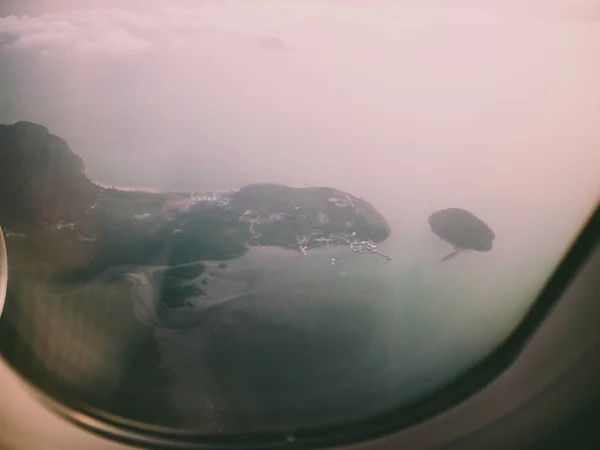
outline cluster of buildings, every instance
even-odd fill
[[[343,194],[341,192],[339,197],[331,197],[327,200],[336,206],[341,207],[355,207],[355,203],[350,195],[351,194]]]
[[[374,242],[370,240],[358,240],[354,231],[351,236],[340,234],[342,235],[333,235],[330,237],[318,237],[311,240],[311,236],[298,239],[298,250],[304,255],[308,255],[308,243],[313,242],[318,243],[318,246],[329,245],[331,244],[336,245],[349,245],[352,252],[361,254],[365,252],[376,254],[389,260],[392,260],[391,256],[381,253]]]
[[[377,246],[371,241],[361,241],[355,240],[349,242],[350,249],[355,253],[361,253],[365,251],[373,252],[377,250]]]
[[[163,203],[163,213],[173,213],[186,211],[188,209],[193,205],[201,203],[224,207],[229,205],[231,194],[235,191],[208,191],[204,192],[195,192],[185,196],[174,195]]]
[[[391,260],[392,258],[391,256],[381,253],[374,242],[369,240],[364,241],[360,241],[356,239],[356,235],[354,232],[352,235],[352,239],[348,241],[351,250],[355,253],[359,253],[368,252],[376,254],[387,259],[387,260]]]

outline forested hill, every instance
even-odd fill
[[[234,192],[158,193],[112,189],[94,184],[85,174],[83,160],[72,151],[64,140],[52,134],[43,126],[28,122],[19,122],[12,125],[0,125],[0,225],[5,229],[11,262],[26,264],[32,261],[46,263],[51,272],[74,279],[88,280],[112,265],[124,264],[143,265],[163,264],[172,266],[205,259],[230,259],[244,254],[250,245],[275,245],[293,249],[301,249],[346,242],[356,238],[380,241],[386,239],[390,232],[388,224],[371,204],[350,194],[329,187],[297,188],[271,184],[251,185]]]
[[[13,125],[0,125],[0,220],[7,225],[18,221],[28,223],[42,224],[46,222],[71,221],[80,217],[94,202],[98,194],[98,188],[85,176],[83,161],[72,151],[64,140],[52,134],[43,126],[28,122],[18,122]]]

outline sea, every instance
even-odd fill
[[[392,231],[388,239],[378,244],[379,252],[392,257],[391,261],[374,253],[353,253],[348,246],[332,246],[309,250],[307,255],[283,248],[254,246],[242,257],[226,261],[203,261],[206,271],[193,281],[207,294],[190,300],[186,307],[170,309],[162,302],[152,273],[165,267],[113,266],[68,301],[48,293],[36,300],[7,303],[6,318],[21,325],[23,341],[34,350],[35,370],[55,371],[63,390],[81,394],[83,401],[126,419],[183,430],[212,434],[271,432],[291,433],[304,429],[345,424],[377,416],[416,402],[458,378],[501,344],[521,322],[584,221],[580,216],[553,222],[553,227],[540,227],[540,211],[533,209],[507,216],[505,211],[481,208],[482,217],[496,233],[493,250],[486,252],[466,251],[446,262],[439,261],[453,249],[431,232],[427,220],[432,204],[396,213],[392,205],[382,211]],[[32,379],[43,376],[22,366],[17,367]],[[13,351],[16,365],[22,351]]]
[[[557,260],[556,248],[553,261],[547,254],[519,252],[523,241],[505,239],[498,233],[497,244],[491,252],[466,252],[446,263],[439,260],[453,249],[432,233],[425,222],[393,227],[390,238],[377,246],[382,253],[392,256],[391,261],[372,253],[353,254],[348,247],[330,247],[311,250],[307,255],[275,247],[252,247],[248,253],[220,268],[217,261],[207,261],[207,295],[188,307],[176,310],[162,309],[153,322],[153,338],[159,350],[161,370],[166,374],[166,405],[178,416],[177,428],[215,433],[275,431],[279,432],[346,423],[375,416],[412,403],[453,381],[503,342],[526,314]],[[133,302],[148,304],[149,299],[133,294]]]

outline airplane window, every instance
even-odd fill
[[[600,29],[597,23],[532,14],[516,15],[463,7],[466,2],[350,1],[75,1],[32,1],[0,5],[0,220],[7,251],[8,285],[0,323],[0,352],[17,371],[52,398],[130,425],[224,436],[243,433],[286,433],[359,421],[408,404],[452,381],[490,353],[515,329],[595,208],[600,194],[600,88]]]

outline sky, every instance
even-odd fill
[[[89,176],[103,184],[193,190],[232,188],[253,182],[333,186],[366,198],[389,215],[423,214],[437,207],[461,206],[495,218],[539,224],[570,222],[563,217],[576,215],[580,222],[600,195],[600,4],[599,0],[495,1],[226,0],[220,1],[8,0],[0,8],[0,123],[28,120],[43,124],[62,138],[84,159]]]

